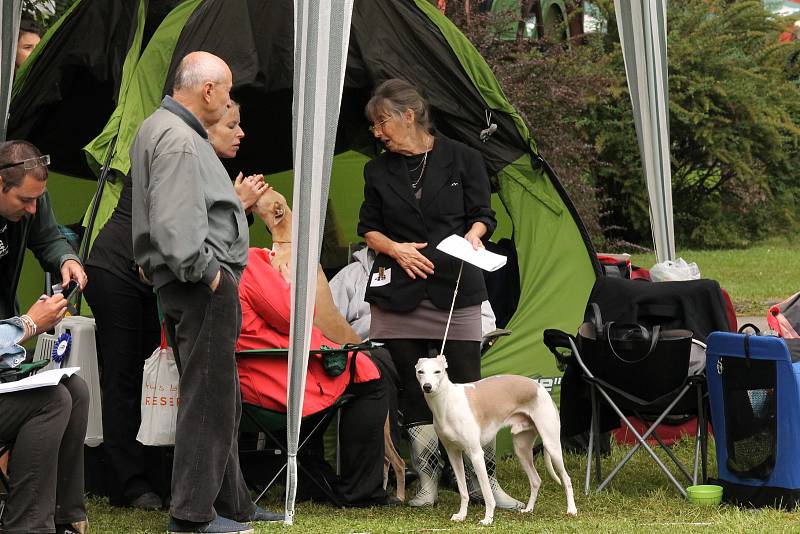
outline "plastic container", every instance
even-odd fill
[[[723,487],[716,485],[697,485],[686,488],[688,501],[698,505],[708,505],[712,506],[719,505],[721,501],[723,492]]]

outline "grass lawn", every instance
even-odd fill
[[[688,262],[697,262],[703,278],[716,279],[729,294],[738,315],[765,316],[770,305],[784,300],[800,290],[800,237],[782,237],[758,243],[747,249],[704,250],[678,249],[676,254]],[[655,262],[654,254],[634,254],[631,259],[632,263],[649,269]]]
[[[565,516],[566,505],[563,490],[546,474],[541,457],[536,458],[537,469],[544,480],[535,511],[531,514],[497,510],[492,527],[483,527],[477,523],[483,516],[483,507],[476,505],[470,506],[467,522],[459,524],[448,520],[458,507],[458,494],[448,490],[441,490],[439,505],[428,509],[413,509],[408,507],[361,509],[340,509],[321,504],[299,503],[296,509],[295,525],[269,524],[257,528],[256,532],[340,533],[421,532],[488,532],[507,533],[530,532],[571,532],[592,533],[599,532],[658,533],[695,532],[702,533],[735,532],[746,533],[761,532],[768,533],[800,531],[800,514],[771,509],[745,510],[725,505],[708,507],[696,506],[683,499],[667,480],[647,454],[640,450],[612,483],[610,489],[600,494],[583,495],[584,456],[567,455],[566,464],[572,478],[578,512],[576,519]],[[91,499],[89,505],[90,533],[153,533],[165,531],[168,519],[166,512],[140,512],[111,508],[105,500]],[[527,496],[527,480],[516,460],[499,461],[499,478],[508,492],[518,498]],[[272,510],[283,509],[283,490],[275,488],[261,504]],[[692,457],[692,443],[686,440],[674,446],[678,456],[686,462]],[[625,448],[614,448],[613,458],[619,461],[625,452]],[[712,449],[709,459],[711,476],[716,473]],[[604,464],[606,473],[611,469],[611,459],[605,459]]]

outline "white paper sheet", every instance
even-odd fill
[[[487,251],[484,247],[474,251],[472,246],[467,240],[460,236],[456,235],[451,235],[439,243],[436,248],[448,254],[460,259],[487,271],[496,271],[505,265],[508,257]]]
[[[80,370],[80,367],[68,367],[70,368],[54,369],[43,371],[28,377],[17,381],[0,384],[0,394],[51,386],[59,384],[64,377],[70,376]]]

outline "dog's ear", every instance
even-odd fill
[[[448,367],[447,361],[445,356],[443,355],[445,354],[440,354],[438,355],[437,356],[437,360],[441,361],[444,368],[447,369]]]

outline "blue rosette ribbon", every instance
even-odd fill
[[[55,368],[61,368],[62,364],[69,356],[71,348],[72,337],[70,333],[64,331],[57,339],[53,348],[51,356],[52,361],[55,363]]]

